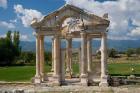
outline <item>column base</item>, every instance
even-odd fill
[[[67,68],[66,71],[66,76],[65,74],[66,78],[71,79],[72,77],[72,70],[71,70]]]
[[[107,76],[103,76],[102,78],[101,76],[101,80],[99,84],[100,87],[108,87],[108,85]]]
[[[93,76],[91,72],[88,72],[88,85],[92,85],[93,83]]]
[[[32,83],[39,84],[41,83],[41,77],[36,77],[32,78]]]
[[[51,69],[51,72],[54,72],[54,69]]]
[[[80,76],[81,80],[81,85],[88,86],[88,79],[86,74],[83,74]]]
[[[65,77],[69,79],[73,78],[72,77],[72,74],[70,73],[66,73]]]
[[[53,75],[53,81],[54,79],[53,84],[53,86],[60,86],[61,84],[60,80],[60,76],[56,75]]]
[[[41,76],[41,80],[44,81],[48,81],[48,76],[45,74]]]

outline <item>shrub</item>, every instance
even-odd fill
[[[108,56],[113,58],[117,58],[116,57],[118,53],[116,49],[112,48],[113,49],[109,49],[108,52]]]

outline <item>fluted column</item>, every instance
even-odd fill
[[[36,73],[34,79],[34,83],[41,83],[41,79],[40,70],[40,37],[37,33],[36,36]]]
[[[92,38],[88,37],[87,40],[87,59],[88,63],[87,61],[88,65],[87,68],[88,72],[91,72],[91,67],[92,63],[91,65],[92,61]]]
[[[54,84],[56,85],[60,85],[60,57],[61,59],[60,52],[60,41],[59,36],[56,35],[54,38],[54,71],[53,75],[54,79]]]
[[[44,52],[45,54],[44,49],[45,51],[44,46],[44,36],[40,36],[40,73],[42,78],[42,82],[43,81],[47,80],[47,77],[45,73],[45,65]]]
[[[52,38],[52,66],[51,70],[53,73],[54,69],[54,38]]]
[[[70,79],[72,76],[72,40],[73,39],[69,38],[68,37],[67,42],[66,55],[66,77],[67,75]]]
[[[83,85],[87,85],[87,44],[86,33],[84,32],[79,33],[81,34],[81,76],[80,74],[81,80],[81,84]]]
[[[101,52],[101,80],[99,85],[102,86],[108,86],[107,77],[107,72],[106,74],[107,70],[107,37],[106,33],[102,33],[101,46],[101,50],[100,48]]]

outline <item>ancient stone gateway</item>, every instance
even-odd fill
[[[62,52],[63,51],[61,48],[60,43],[61,39],[66,39],[67,43],[66,54],[66,61],[67,59],[66,66],[66,73],[70,75],[71,77],[71,72],[72,68],[71,68],[72,48],[72,38],[81,38],[80,67],[80,83],[83,85],[87,85],[89,80],[88,76],[88,72],[92,71],[91,70],[91,61],[92,61],[91,57],[92,53],[91,42],[92,38],[101,38],[101,49],[100,47],[101,55],[101,75],[100,86],[108,86],[106,69],[107,61],[107,35],[109,23],[108,16],[109,15],[105,14],[101,17],[91,14],[81,9],[71,5],[64,5],[63,7],[52,13],[44,17],[41,21],[36,21],[38,20],[34,19],[31,25],[35,30],[36,40],[36,73],[34,79],[33,78],[34,83],[41,83],[45,81],[45,80],[49,80],[44,70],[44,36],[51,36],[53,37],[52,46],[52,53],[53,63],[52,67],[53,75],[52,74],[54,84],[59,85],[63,84],[65,81],[65,77],[64,58],[63,59],[64,55]]]

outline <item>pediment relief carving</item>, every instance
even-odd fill
[[[70,32],[78,31],[83,29],[83,24],[84,26],[84,30],[87,27],[92,26],[103,25],[107,27],[109,26],[109,21],[104,18],[107,18],[107,15],[106,15],[103,17],[99,17],[93,14],[90,14],[81,9],[71,5],[65,5],[65,6],[50,14],[46,16],[39,22],[34,22],[32,28],[34,25],[34,29],[36,25],[36,28],[39,27],[52,29],[57,28],[61,29],[63,33],[63,30],[66,30]]]

